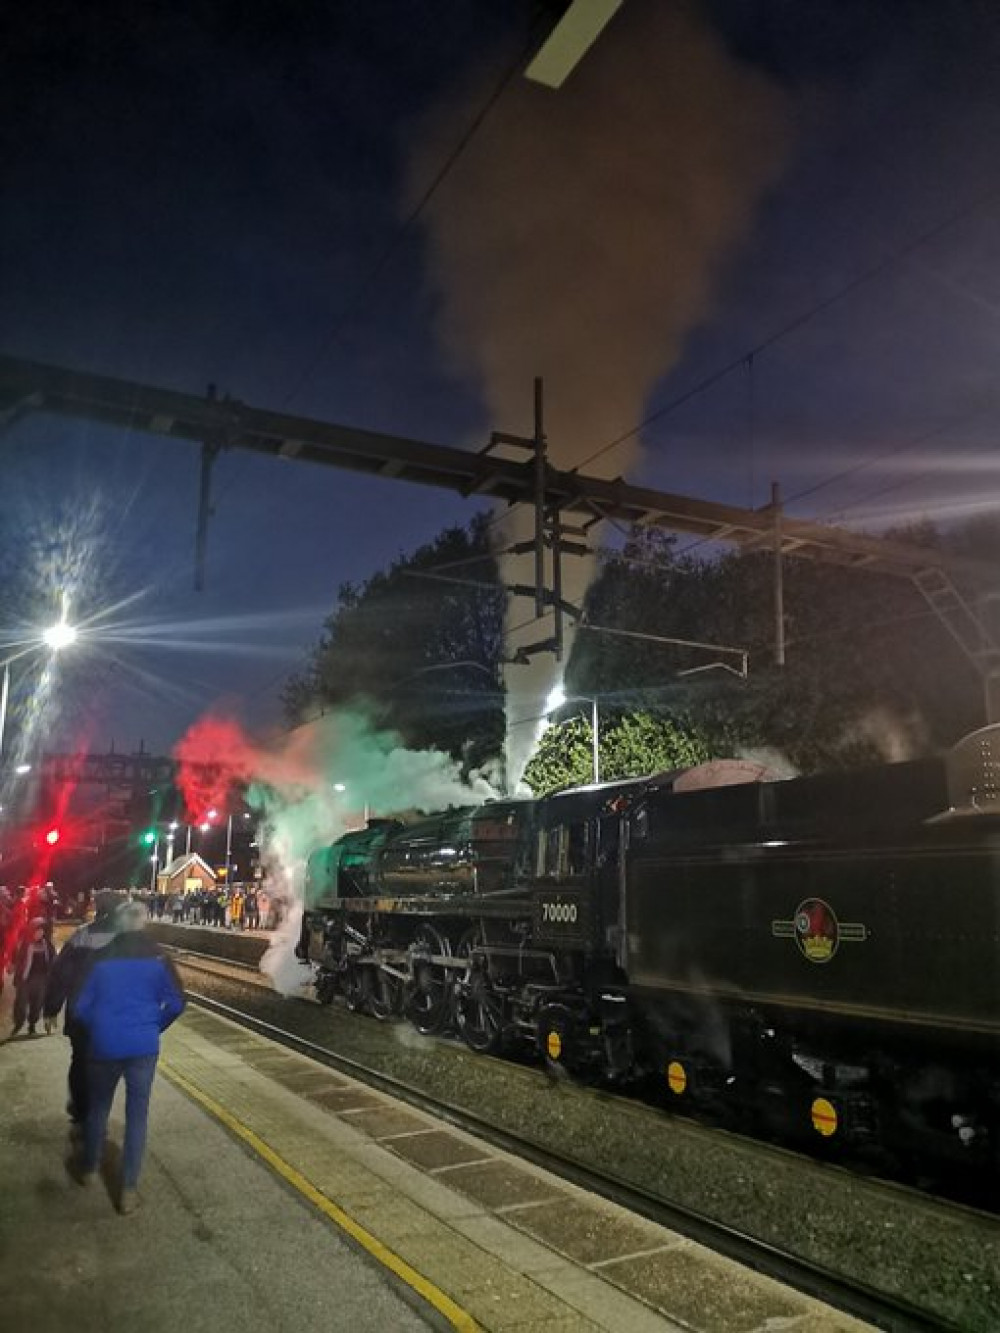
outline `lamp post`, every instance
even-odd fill
[[[74,643],[79,635],[75,627],[67,623],[64,610],[62,617],[57,623],[42,631],[37,642],[4,662],[2,680],[0,680],[0,757],[2,759],[7,710],[10,688],[10,665],[12,661],[30,651],[33,647],[44,645],[54,654]]]
[[[592,760],[593,782],[596,786],[600,781],[599,732],[599,713],[598,698],[594,696],[566,696],[560,684],[552,690],[548,698],[546,706],[546,717],[565,703],[578,702],[591,703],[592,744]]]
[[[591,700],[592,708],[592,752],[593,780],[596,786],[600,780],[599,744],[599,729],[598,706],[597,698],[593,696]]]
[[[0,684],[0,757],[2,757],[5,724],[10,684],[10,665],[8,660],[4,665],[2,680]]]

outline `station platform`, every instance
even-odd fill
[[[236,1326],[244,1333],[281,1333],[315,1326],[333,1330],[479,1329],[513,1333],[659,1333],[684,1328],[710,1333],[747,1333],[779,1327],[789,1333],[853,1333],[865,1326],[644,1221],[436,1120],[193,1005],[165,1036],[152,1107],[138,1212],[122,1218],[112,1206],[122,1107],[115,1105],[103,1181],[83,1190],[64,1171],[68,1144],[64,1107],[68,1043],[60,1036],[18,1038],[0,1047],[0,1325],[8,1332],[194,1333]],[[9,1033],[9,991],[0,1013],[0,1032]]]

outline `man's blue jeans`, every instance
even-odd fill
[[[158,1057],[151,1055],[126,1058],[121,1060],[89,1060],[87,1064],[89,1104],[85,1126],[82,1169],[86,1172],[97,1171],[102,1159],[109,1115],[118,1083],[124,1077],[126,1089],[125,1126],[122,1166],[122,1188],[134,1189],[138,1182],[146,1140],[149,1103]]]

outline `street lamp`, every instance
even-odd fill
[[[75,643],[79,633],[76,628],[66,622],[64,618],[42,632],[42,640],[52,651],[56,652]]]
[[[39,637],[38,643],[48,647],[53,654],[65,647],[71,646],[78,638],[77,628],[65,622],[65,611],[59,622],[43,630]],[[2,757],[10,685],[10,665],[12,661],[39,645],[33,643],[30,647],[3,662],[3,674],[0,680],[0,757]]]
[[[546,717],[566,703],[573,702],[589,702],[591,706],[593,784],[597,785],[600,780],[599,739],[599,719],[598,700],[596,696],[567,696],[561,685],[557,685],[549,694],[546,704]]]

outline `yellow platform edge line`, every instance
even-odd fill
[[[392,1272],[436,1310],[460,1333],[480,1333],[480,1327],[471,1315],[326,1196],[309,1180],[257,1134],[225,1108],[191,1082],[168,1062],[161,1059],[159,1066],[169,1081],[214,1117],[232,1133],[243,1141],[279,1175],[338,1227],[350,1236],[381,1264]]]

